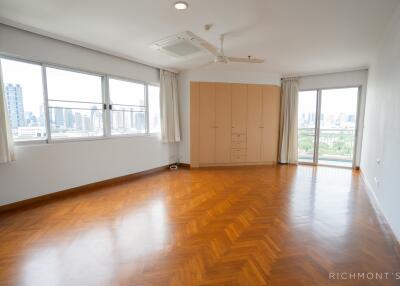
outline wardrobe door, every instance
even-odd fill
[[[263,86],[262,107],[262,124],[263,128],[262,145],[262,161],[276,163],[277,159],[278,147],[279,125],[280,103],[280,87],[276,86],[266,85]]]
[[[199,164],[215,164],[215,89],[213,83],[208,83],[200,82],[199,85]]]
[[[226,83],[216,83],[215,86],[215,122],[216,130],[215,147],[215,153],[216,163],[230,163],[231,136],[231,85]]]
[[[263,127],[262,124],[262,117],[263,95],[263,85],[249,84],[247,88],[247,147],[247,151],[246,162],[260,162],[261,160],[262,132]]]
[[[232,92],[232,134],[241,134],[246,133],[246,127],[247,105],[247,84],[231,84]]]

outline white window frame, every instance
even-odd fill
[[[44,75],[46,85],[45,87],[46,93],[45,91],[46,108],[49,104],[47,85],[47,77],[46,68],[50,68],[59,70],[64,71],[77,73],[94,76],[100,77],[101,81],[101,88],[102,98],[101,96],[102,103],[93,103],[96,104],[101,104],[103,113],[102,117],[103,123],[103,135],[99,136],[91,136],[73,137],[71,138],[65,137],[57,139],[53,139],[51,136],[51,125],[49,115],[47,110],[46,124],[48,126],[50,137],[48,137],[48,143],[68,142],[92,140],[101,139],[105,139],[106,135],[105,130],[105,125],[106,121],[105,116],[106,111],[104,108],[105,100],[104,95],[105,97],[104,87],[105,75],[91,72],[84,71],[77,69],[66,67],[61,67],[56,65],[48,64],[42,64],[42,68],[44,69]],[[87,103],[89,102],[77,101],[70,101],[76,103]],[[69,102],[67,101],[61,100],[64,102]]]
[[[43,101],[43,105],[45,109],[44,114],[45,112],[45,122],[46,134],[46,138],[41,139],[23,140],[16,141],[13,137],[14,143],[13,141],[14,145],[35,145],[44,144],[48,143],[49,133],[47,119],[48,119],[47,110],[47,101],[45,95],[45,87],[44,83],[45,83],[43,72],[43,64],[37,61],[29,60],[21,58],[13,57],[6,55],[0,53],[0,62],[2,59],[7,60],[17,61],[23,63],[36,65],[40,66],[42,73],[42,79]],[[3,77],[4,70],[0,74],[1,77]]]
[[[321,164],[318,162],[319,152],[319,148],[320,124],[321,106],[322,90],[343,89],[356,88],[358,89],[357,100],[357,105],[355,123],[356,121],[353,148],[352,164],[351,167],[343,166],[333,166],[337,168],[352,169],[356,167],[356,162],[357,150],[361,147],[358,140],[360,133],[359,129],[361,124],[360,122],[360,118],[362,99],[362,93],[363,85],[339,85],[341,86],[334,87],[303,89],[299,90],[299,92],[313,91],[317,91],[316,114],[316,120],[314,140],[314,149],[313,162],[307,162],[299,161],[298,163],[302,165],[325,166],[331,167],[333,165]]]
[[[112,135],[111,116],[111,112],[112,110],[107,109],[108,114],[110,118],[109,119],[108,123],[109,127],[109,137],[113,138],[126,137],[132,137],[149,135],[149,131],[148,116],[149,112],[148,103],[148,87],[149,83],[143,81],[117,76],[108,76],[107,79],[107,84],[109,84],[109,80],[116,80],[128,82],[137,84],[141,84],[144,85],[144,91],[145,101],[144,105],[145,109],[145,132],[143,133],[138,133],[116,134]],[[110,94],[109,85],[108,88],[107,93],[108,95],[107,97],[108,101],[108,107],[110,104]],[[113,104],[116,105],[120,105],[118,104]]]
[[[29,140],[13,141],[16,146],[23,145],[52,144],[85,141],[91,141],[120,138],[155,136],[159,136],[159,133],[149,133],[149,116],[148,93],[148,86],[160,86],[159,84],[151,82],[142,81],[130,78],[95,72],[78,68],[75,68],[53,63],[43,62],[7,55],[0,53],[0,60],[3,59],[11,60],[31,64],[40,65],[42,72],[42,77],[43,97],[45,112],[45,125],[47,136],[45,139]],[[84,137],[52,139],[48,105],[49,106],[48,100],[47,79],[46,68],[51,68],[68,71],[101,77],[103,114],[103,136]],[[110,104],[109,81],[110,79],[121,80],[136,83],[143,84],[145,88],[145,133],[132,133],[111,135],[111,122],[109,106]]]

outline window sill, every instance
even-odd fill
[[[50,141],[46,140],[48,139],[42,140],[30,140],[18,141],[14,142],[15,147],[16,146],[20,146],[43,145],[47,145],[65,143],[73,143],[80,142],[93,141],[119,139],[126,139],[140,137],[160,137],[160,133],[144,133],[142,134],[135,134],[117,135],[103,136],[99,137],[85,138],[67,138],[53,139]]]
[[[155,137],[159,135],[160,134],[154,133],[140,133],[136,134],[121,134],[111,135],[104,138],[107,139],[120,139],[127,138],[144,137]]]
[[[14,146],[22,146],[39,145],[43,145],[48,144],[47,139],[41,139],[39,140],[28,140],[14,141]]]

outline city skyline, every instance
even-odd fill
[[[327,89],[321,90],[320,101],[321,99],[320,106],[321,107],[320,114],[320,127],[325,129],[344,128],[356,128],[356,117],[358,96],[358,88],[343,88],[341,89]],[[314,128],[315,126],[317,106],[317,90],[312,90],[308,91],[299,91],[298,110],[298,128]]]
[[[86,135],[91,132],[94,133],[102,133],[103,125],[103,110],[98,108],[95,104],[89,108],[76,110],[78,109],[63,107],[49,107],[49,121],[52,132],[55,137],[61,134],[68,137],[68,133],[74,137],[81,135]],[[17,83],[6,83],[5,87],[5,91],[8,113],[10,120],[10,125],[14,136],[21,137],[43,137],[45,134],[45,119],[44,106],[41,104],[38,116],[34,115],[33,110],[25,110],[23,89],[21,85]],[[127,130],[138,132],[145,132],[145,111],[135,111],[135,107],[131,107],[124,110],[111,111],[111,126],[113,133],[122,133]]]
[[[353,128],[354,130],[356,123],[356,114],[350,114],[342,112],[338,114],[329,114],[321,113],[320,118],[320,124],[322,128]],[[305,112],[299,113],[298,120],[299,118],[298,124],[299,128],[314,128],[315,126],[316,116],[315,112]]]

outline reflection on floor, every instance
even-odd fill
[[[393,276],[383,280],[345,280],[337,278],[329,280],[330,273],[371,272],[395,272],[400,270],[400,262],[394,251],[395,245],[387,231],[379,222],[368,200],[359,174],[351,170],[308,166],[209,168],[191,170],[167,171],[22,211],[0,215],[0,285],[235,285],[399,285]]]
[[[322,165],[331,166],[344,167],[351,168],[352,166],[352,161],[338,160],[330,159],[319,159],[318,162],[318,164]]]
[[[318,165],[325,166],[330,166],[341,167],[352,168],[353,164],[351,160],[343,160],[335,159],[319,158],[318,161]],[[314,162],[313,157],[308,157],[302,156],[304,157],[299,157],[299,162],[300,164],[304,163],[309,164],[313,164]]]

